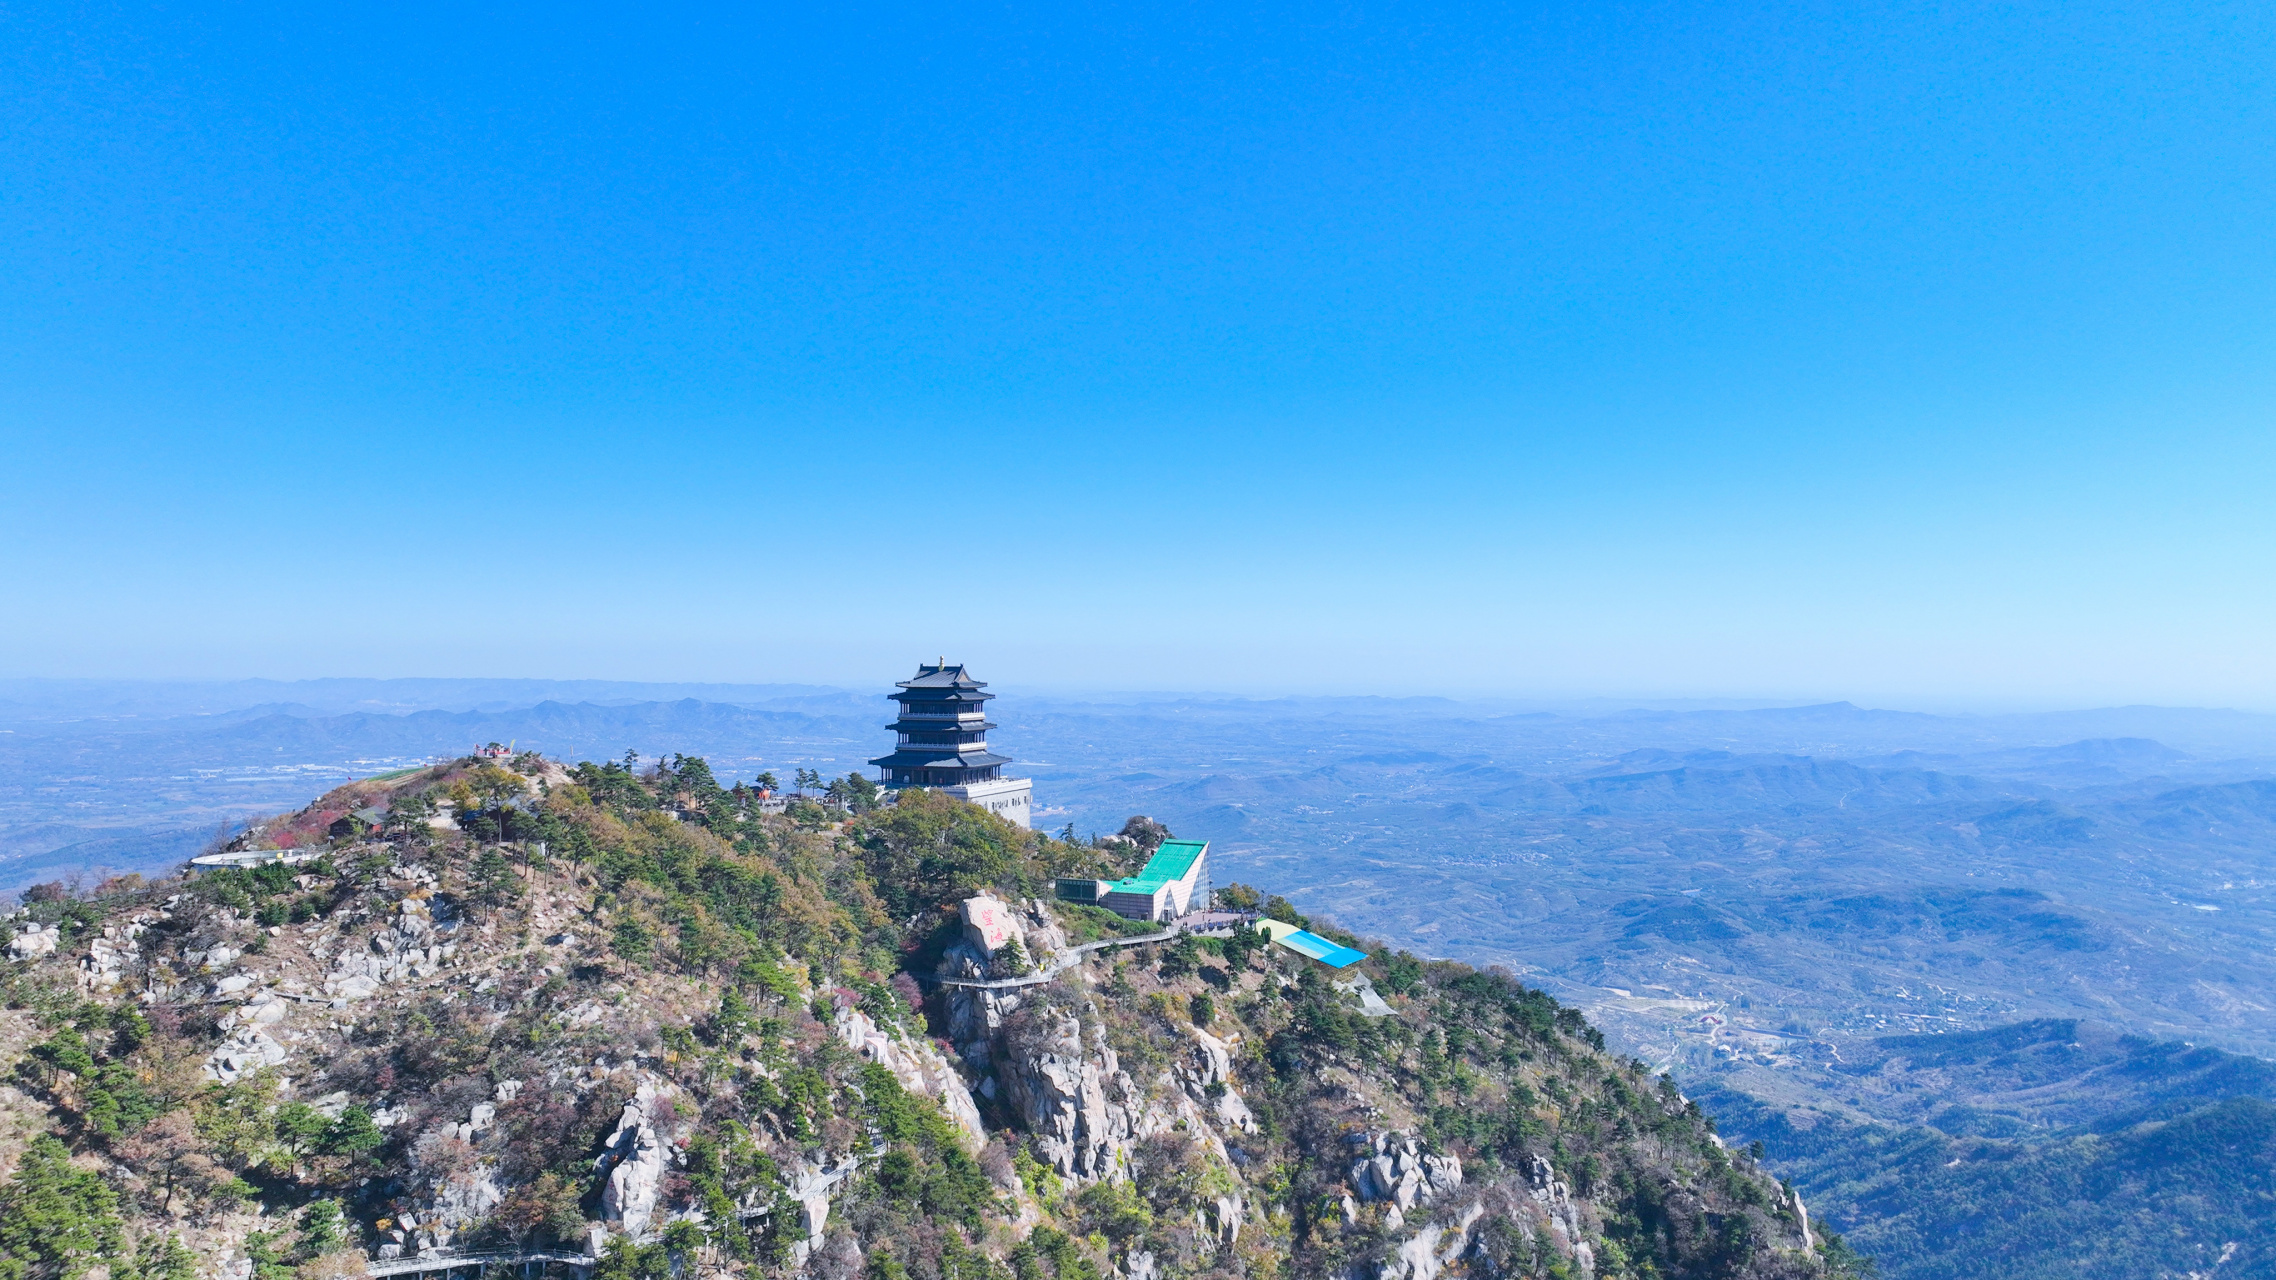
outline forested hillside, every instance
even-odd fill
[[[1122,936],[1121,922],[1048,901],[1053,876],[1121,873],[1144,846],[1053,841],[933,793],[882,806],[858,779],[837,786],[840,810],[805,802],[769,816],[744,788],[721,789],[702,760],[563,766],[528,754],[505,763],[467,760],[343,788],[241,841],[309,858],[154,883],[116,880],[81,898],[49,886],[12,921],[0,1125],[0,1275],[224,1276],[355,1275],[373,1260],[496,1253],[615,1278],[699,1274],[813,1275],[828,1280],[1084,1280],[1201,1275],[1429,1280],[1452,1269],[1493,1276],[1807,1277],[1845,1274],[1854,1264],[1669,1081],[1611,1053],[1578,1013],[1504,975],[1385,951],[1338,975],[1245,933],[1105,949],[1073,963],[1073,941]],[[1015,920],[1017,945],[986,953],[965,935],[955,904],[993,894]],[[1014,987],[955,986],[1064,966],[1052,980]]]
[[[1969,1034],[1887,1037],[1852,1051],[1838,1072],[1853,1103],[1903,1122],[1874,1122],[1858,1111],[1770,1106],[1733,1089],[1709,1086],[1701,1094],[1739,1138],[1763,1143],[1766,1162],[1807,1191],[1810,1204],[1873,1255],[1888,1280],[2276,1276],[2276,1064],[2184,1043],[2125,1036],[2073,1020],[2045,1020]]]

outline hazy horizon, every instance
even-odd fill
[[[1188,700],[1257,701],[1320,699],[1434,701],[1508,711],[1543,711],[1582,714],[1612,713],[1625,709],[1664,711],[1793,709],[1847,704],[1866,711],[1887,711],[1948,716],[1990,716],[2145,709],[2276,715],[2276,704],[2159,702],[2143,699],[2098,702],[2013,698],[1964,698],[1934,695],[1881,697],[1837,691],[1715,695],[1672,693],[1548,693],[1513,690],[1413,687],[1397,690],[1268,685],[1173,688],[994,680],[982,664],[970,667],[996,694],[1109,703]],[[898,671],[867,680],[808,678],[753,680],[524,675],[297,676],[0,674],[0,704],[10,700],[11,686],[205,688],[272,685],[285,695],[297,687],[351,684],[398,685],[523,685],[565,689],[564,693],[529,692],[537,700],[582,697],[579,687],[622,690],[594,695],[606,700],[695,697],[734,702],[738,697],[783,698],[805,693],[885,694],[909,672]]]

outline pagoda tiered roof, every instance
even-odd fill
[[[913,678],[896,683],[899,691],[890,696],[902,706],[899,720],[888,726],[903,736],[954,736],[950,742],[900,742],[891,754],[868,761],[884,771],[887,785],[917,785],[921,770],[927,779],[952,771],[962,772],[950,780],[958,784],[996,779],[998,769],[1012,760],[988,751],[983,734],[996,726],[991,722],[962,718],[979,712],[981,704],[996,696],[983,691],[986,683],[973,679],[962,664],[947,664],[944,659],[934,664],[921,664]],[[957,715],[930,714],[952,709]]]
[[[902,748],[884,757],[872,759],[867,763],[884,768],[982,768],[1012,763],[1012,758],[985,751],[961,754],[950,748],[918,749]]]
[[[993,694],[977,694],[986,684],[972,679],[963,664],[921,664],[915,677],[897,683],[896,687],[906,690],[936,690],[976,694],[979,701],[992,698]]]

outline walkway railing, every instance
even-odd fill
[[[1218,936],[1232,932],[1238,922],[1221,927],[1209,922],[1198,928],[1188,926],[1187,921],[1199,915],[1205,923],[1211,919],[1210,913],[1195,913],[1171,924],[1168,929],[1147,935],[1099,940],[1066,949],[1054,963],[1035,973],[1001,980],[943,978],[937,979],[940,985],[980,989],[1003,989],[1037,985],[1050,981],[1081,962],[1088,954],[1104,949],[1166,941],[1184,933],[1192,933],[1198,936]]]
[[[425,1273],[448,1273],[462,1269],[473,1269],[479,1275],[486,1274],[490,1267],[510,1268],[553,1263],[565,1263],[581,1269],[590,1268],[598,1260],[586,1254],[551,1251],[458,1254],[375,1260],[368,1265],[367,1276],[380,1277]]]

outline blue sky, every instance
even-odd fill
[[[2276,708],[2275,422],[2276,17],[2263,6],[1083,6],[677,8],[31,5],[0,20],[0,670],[26,675],[519,675],[872,683],[946,652],[1008,686],[1818,698],[1945,706],[2163,701]]]

